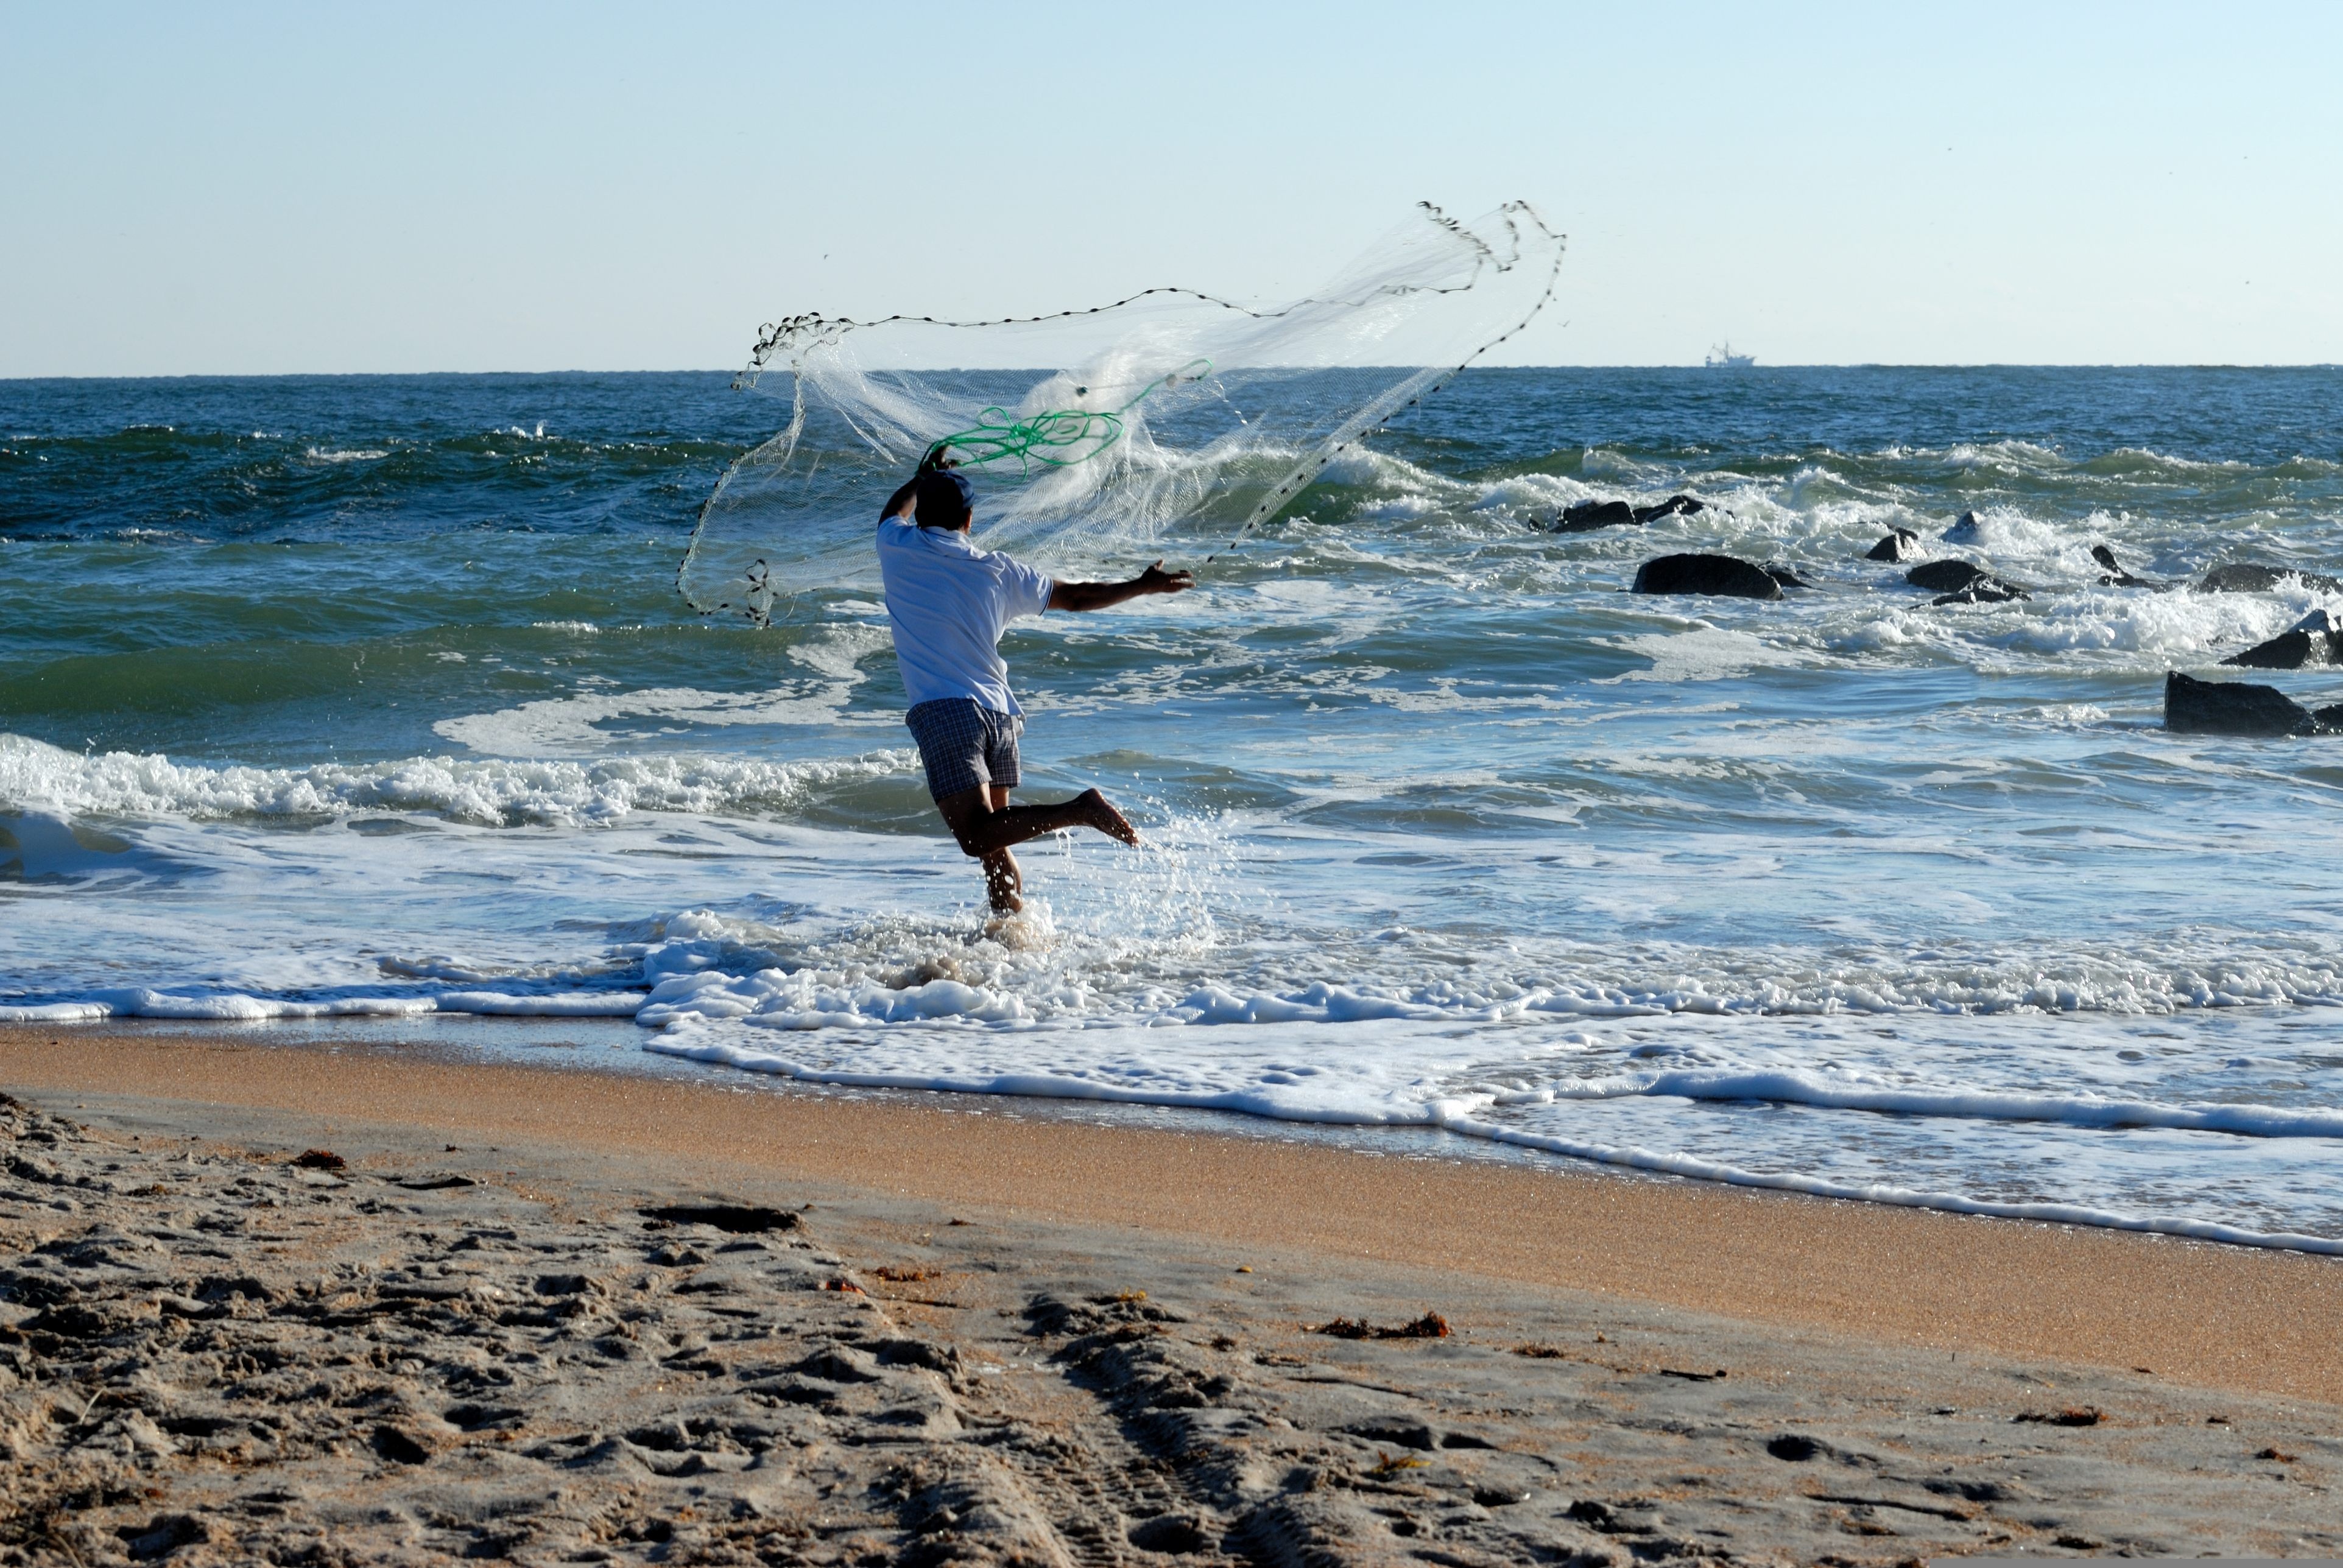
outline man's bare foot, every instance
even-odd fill
[[[1075,804],[1083,809],[1083,821],[1102,833],[1132,846],[1140,844],[1139,835],[1121,811],[1106,799],[1094,787],[1077,798]]]

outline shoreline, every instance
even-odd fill
[[[116,1019],[81,1023],[0,1021],[0,1032],[93,1029],[122,1037],[266,1039],[274,1045],[317,1049],[371,1048],[463,1064],[541,1065],[548,1047],[586,1052],[571,1059],[583,1070],[617,1076],[766,1085],[785,1094],[893,1100],[907,1106],[988,1103],[1021,1118],[1171,1130],[1434,1159],[1520,1163],[1536,1169],[1602,1170],[1615,1175],[1704,1183],[1938,1212],[2157,1236],[2343,1258],[2343,1237],[2243,1225],[2226,1221],[2105,1209],[2087,1201],[2045,1198],[1997,1200],[1956,1191],[1747,1169],[1700,1156],[1578,1140],[1489,1122],[1483,1119],[1359,1121],[1283,1115],[1261,1109],[1184,1103],[1176,1100],[996,1089],[948,1082],[857,1081],[863,1075],[774,1070],[694,1048],[670,1049],[630,1018],[453,1015],[218,1022],[176,1019]],[[589,1051],[597,1044],[622,1052],[616,1058]],[[1874,1107],[1893,1117],[1900,1107]]]
[[[2343,1402],[2343,1260],[2063,1224],[1966,1216],[1564,1165],[1404,1152],[1351,1149],[1249,1129],[1243,1135],[1114,1125],[964,1097],[847,1094],[553,1068],[395,1057],[388,1050],[262,1046],[200,1033],[64,1031],[0,1027],[0,1086],[64,1115],[112,1096],[309,1118],[329,1126],[427,1129],[698,1163],[712,1184],[739,1173],[983,1210],[1024,1221],[1121,1227],[1259,1258],[1283,1249],[1609,1297],[1880,1343],[2152,1372],[2160,1382]]]

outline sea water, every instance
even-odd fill
[[[880,605],[865,593],[810,594],[772,629],[693,615],[672,587],[697,506],[725,465],[783,422],[786,407],[708,375],[0,382],[0,1020],[282,1020],[452,1013],[628,1020],[640,1045],[704,1072],[1176,1106],[1325,1123],[1433,1127],[1574,1160],[1906,1202],[2343,1247],[2343,739],[2236,739],[2166,733],[2161,687],[2343,602],[2297,578],[2273,592],[2218,594],[2106,584],[2095,544],[2141,578],[2181,584],[2225,560],[2343,570],[2343,371],[1877,369],[1473,372],[1366,445],[1179,597],[1016,624],[1002,644],[1025,708],[1026,798],[1101,785],[1148,836],[1140,852],[1078,833],[1026,847],[1027,914],[998,923],[927,801]],[[1787,567],[1815,586],[1775,602],[1627,594],[1640,560],[1707,550]],[[2026,601],[1940,608],[1865,552],[1892,527],[2031,588]],[[1588,534],[1547,529],[1569,503],[1685,493],[1704,510]],[[2308,703],[2343,700],[2343,672],[2262,675]],[[1136,559],[1039,563],[1091,576],[1137,570]],[[1220,541],[1172,538],[1159,552],[1192,565]]]

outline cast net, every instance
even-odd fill
[[[936,450],[976,484],[976,541],[1065,576],[1103,565],[1121,575],[1158,555],[1208,560],[1287,508],[1341,452],[1530,324],[1555,290],[1564,242],[1527,204],[1516,203],[1467,224],[1428,205],[1311,296],[1275,309],[1254,307],[1182,287],[1157,287],[1107,306],[1035,317],[968,322],[900,316],[866,322],[804,314],[765,327],[737,385],[787,396],[787,426],[730,466],[705,502],[678,584],[695,609],[766,623],[834,589],[869,590],[877,579],[873,532],[883,501]]]

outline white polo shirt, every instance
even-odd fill
[[[876,544],[892,636],[910,707],[941,699],[964,698],[999,712],[1021,716],[997,643],[1010,619],[1043,613],[1053,588],[1052,578],[1002,554],[978,549],[965,531],[922,528],[899,517],[880,521]]]

